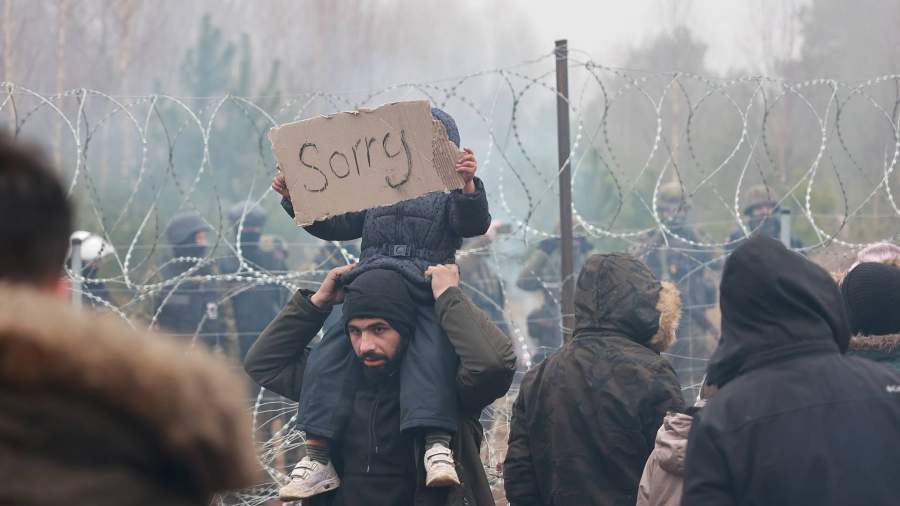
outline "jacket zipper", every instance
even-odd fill
[[[406,242],[404,241],[401,242],[401,234],[402,226],[401,222],[403,213],[402,213],[401,209],[406,203],[401,203],[397,205],[396,212],[396,226],[395,231],[397,244]]]
[[[375,432],[375,418],[380,398],[381,388],[378,388],[376,392],[375,399],[370,415],[369,424],[369,451],[367,455],[367,467],[366,471],[368,474],[371,470],[372,450],[374,446],[374,452],[377,456],[379,450]]]

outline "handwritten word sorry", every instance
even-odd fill
[[[327,168],[333,177],[340,179],[348,178],[355,168],[356,175],[361,175],[360,160],[363,155],[362,148],[366,149],[364,162],[368,168],[372,168],[373,156],[378,154],[378,138],[363,137],[357,140],[355,144],[349,149],[350,157],[345,151],[335,150],[327,157]],[[319,174],[322,180],[320,185],[311,187],[304,182],[304,188],[309,192],[323,192],[329,187],[329,178],[324,167],[316,157],[319,153],[319,147],[316,143],[307,142],[302,145],[299,151],[300,163],[305,167]],[[389,160],[404,154],[406,162],[406,173],[397,181],[392,181],[390,176],[385,176],[386,183],[392,188],[398,188],[409,180],[413,166],[411,151],[406,139],[405,130],[400,129],[400,145],[393,154],[389,148],[390,132],[386,133],[381,140],[380,144],[384,154]],[[376,148],[373,153],[373,144]]]

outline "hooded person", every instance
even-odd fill
[[[246,406],[239,395],[240,383],[223,365],[201,354],[189,354],[158,336],[138,333],[119,319],[71,308],[69,286],[62,274],[72,235],[73,207],[57,171],[34,149],[0,135],[0,315],[0,504],[23,506],[82,504],[102,506],[208,505],[214,493],[251,485],[258,469]],[[98,239],[81,243],[83,259],[100,256],[104,244]]]
[[[0,504],[39,506],[54,504],[206,506],[215,493],[253,485],[260,476],[241,382],[222,364],[200,352],[190,353],[159,336],[141,335],[117,319],[72,309],[65,300],[40,294],[29,288],[0,285],[0,484]]]
[[[690,431],[694,420],[698,415],[715,389],[704,384],[694,405],[682,411],[671,411],[666,414],[662,425],[657,432],[655,446],[646,463],[640,482],[636,506],[680,506],[683,490],[684,464],[686,449]]]
[[[578,277],[575,296],[575,329],[573,339],[525,375],[513,408],[504,474],[506,494],[511,504],[519,506],[542,505],[634,505],[644,464],[653,449],[657,432],[667,411],[682,409],[684,404],[680,385],[670,364],[660,353],[672,345],[680,317],[681,301],[675,286],[657,280],[644,263],[629,255],[613,253],[589,256]]]
[[[841,285],[841,291],[849,320],[852,336],[847,353],[880,362],[900,370],[900,309],[900,268],[892,264],[873,262],[864,262],[855,265],[843,279]],[[888,260],[892,262],[897,258],[893,257]]]
[[[850,328],[840,291],[827,271],[767,236],[754,236],[735,250],[725,264],[721,286],[722,338],[708,365],[708,382],[720,388],[692,427],[685,460],[684,505],[736,505],[740,504],[799,505],[894,504],[900,495],[900,431],[900,373],[878,363],[844,355],[850,340]]]
[[[687,413],[671,412],[666,415],[657,434],[655,447],[647,461],[639,486],[637,506],[680,506],[683,485],[684,463],[684,457],[689,434],[693,419],[692,407]]]
[[[305,370],[317,356],[307,347],[325,325],[325,338],[348,339],[353,352],[333,368],[352,373],[354,385],[345,424],[327,452],[312,444],[300,448],[301,459],[291,476],[324,474],[328,480],[315,480],[321,487],[303,503],[313,506],[367,505],[372,506],[422,505],[427,506],[492,506],[494,502],[479,453],[484,434],[479,420],[482,409],[507,392],[516,368],[512,341],[467,299],[459,287],[459,276],[455,266],[439,266],[431,271],[436,319],[449,337],[458,366],[452,389],[461,408],[451,446],[459,479],[457,484],[438,488],[426,487],[426,458],[431,450],[427,435],[401,430],[404,409],[401,398],[411,394],[400,381],[402,370],[415,357],[409,344],[418,316],[403,276],[392,270],[369,270],[344,287],[338,283],[338,277],[353,268],[352,264],[331,270],[317,291],[299,290],[252,347],[243,365],[250,376],[263,387],[297,401],[310,382],[322,381],[325,375],[307,376]],[[279,491],[284,496],[297,496],[299,482],[294,479]],[[432,456],[446,463],[450,453],[440,450]]]

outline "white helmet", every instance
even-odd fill
[[[81,230],[72,232],[71,239],[77,239],[81,241],[81,246],[80,251],[82,263],[86,264],[96,260],[101,259],[113,253],[114,249],[112,245],[107,242],[101,237],[86,231]]]

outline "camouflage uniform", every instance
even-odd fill
[[[749,204],[743,209],[743,213],[747,220],[747,228],[751,235],[763,235],[781,241],[781,221],[778,204],[772,199],[768,188],[762,184],[749,188],[747,200]],[[730,235],[727,250],[732,251],[745,241],[747,236],[743,230],[739,228]],[[790,248],[798,249],[803,247],[803,243],[792,236]]]
[[[518,289],[533,292],[541,292],[543,296],[542,305],[527,315],[528,334],[538,348],[533,358],[533,362],[537,363],[562,344],[560,297],[561,297],[561,262],[559,248],[561,242],[559,238],[549,238],[540,242],[526,261],[517,280]],[[593,247],[583,235],[574,238],[573,261],[573,272],[578,272],[586,257]]]
[[[505,333],[509,335],[509,327],[504,313],[505,305],[505,294],[499,277],[491,265],[490,253],[482,250],[488,247],[491,241],[487,236],[470,239],[465,243],[463,247],[473,252],[456,257],[460,272],[462,290],[476,306],[488,314],[492,322]]]
[[[670,363],[656,351],[669,342],[677,324],[678,302],[663,303],[664,287],[640,261],[624,253],[590,256],[578,277],[575,298],[576,323],[574,339],[526,374],[512,412],[508,452],[504,466],[504,476],[507,499],[514,505],[634,505],[643,467],[654,446],[656,433],[667,411],[684,407],[680,387]]]
[[[687,223],[685,216],[687,208],[681,199],[682,187],[676,183],[668,183],[660,188],[659,196],[660,214],[670,233],[663,237],[662,231],[656,230],[643,239],[639,255],[658,279],[671,282],[677,286],[684,299],[684,315],[678,330],[678,339],[672,350],[673,357],[672,362],[684,386],[701,383],[706,364],[702,359],[707,358],[712,351],[712,344],[718,331],[707,316],[707,311],[716,304],[716,271],[721,262],[716,262],[717,251],[692,244],[707,242],[700,232]],[[693,392],[686,392],[689,398]]]

